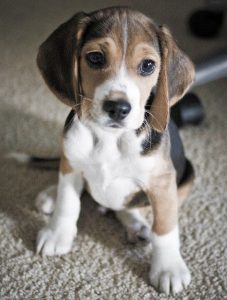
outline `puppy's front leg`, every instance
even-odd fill
[[[156,180],[154,180],[152,188],[148,193],[150,197],[154,214],[154,221],[152,231],[152,258],[150,274],[150,280],[152,285],[156,287],[160,291],[168,294],[172,291],[173,295],[179,292],[191,282],[190,273],[181,255],[178,228],[178,204],[176,180],[174,172],[169,174],[162,176]]]
[[[41,253],[44,255],[62,255],[68,253],[71,249],[73,240],[77,233],[76,223],[78,219],[80,211],[80,198],[81,192],[83,188],[83,180],[81,174],[78,172],[76,172],[69,168],[65,168],[65,164],[61,160],[61,165],[60,170],[58,187],[57,194],[56,206],[53,214],[48,224],[39,232],[37,240],[37,253]],[[67,169],[67,172],[64,171]]]

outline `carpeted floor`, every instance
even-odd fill
[[[219,37],[213,40],[202,40],[191,37],[186,27],[186,19],[192,9],[198,7],[203,1],[162,0],[158,1],[106,1],[102,0],[86,2],[86,8],[83,1],[56,0],[36,1],[22,0],[18,1],[6,0],[0,2],[0,42],[1,58],[0,81],[0,134],[1,138],[0,149],[1,156],[0,179],[0,255],[1,259],[0,274],[0,299],[14,300],[49,299],[167,299],[164,295],[160,295],[148,284],[148,274],[151,249],[141,244],[134,246],[126,242],[124,230],[113,215],[102,216],[98,213],[96,204],[86,195],[82,200],[82,211],[79,222],[79,233],[74,245],[72,253],[62,257],[43,258],[35,254],[35,241],[37,232],[45,221],[44,217],[36,212],[34,205],[34,198],[40,190],[57,181],[57,173],[43,170],[36,170],[17,165],[14,161],[6,160],[4,154],[10,151],[17,151],[40,155],[58,155],[61,127],[69,110],[58,102],[45,86],[36,68],[35,61],[38,46],[55,27],[79,10],[89,10],[116,4],[130,4],[152,16],[160,23],[167,23],[184,49],[195,59],[220,48],[226,44],[227,29],[226,25]],[[206,108],[207,117],[204,123],[199,127],[183,129],[182,134],[188,157],[193,161],[197,175],[193,191],[182,209],[180,218],[181,230],[182,252],[192,273],[192,283],[188,289],[174,299],[199,299],[227,299],[227,203],[227,98],[227,79],[223,79],[196,89]]]

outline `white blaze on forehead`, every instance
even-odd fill
[[[127,15],[125,15],[125,19],[124,19],[122,31],[123,31],[123,60],[125,60],[126,53],[127,49],[128,37],[128,26],[127,19]]]

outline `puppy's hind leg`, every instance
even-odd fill
[[[143,241],[150,242],[151,238],[151,232],[150,227],[147,222],[141,214],[139,210],[140,209],[128,209],[126,210],[116,211],[115,213],[117,217],[122,224],[126,229],[128,241],[132,243],[135,243],[139,241]]]
[[[55,208],[56,199],[57,195],[57,185],[53,185],[40,192],[37,196],[35,200],[35,205],[38,211],[45,214],[52,214]]]

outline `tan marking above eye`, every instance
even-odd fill
[[[82,50],[82,53],[86,53],[98,51],[96,52],[105,52],[109,50],[110,48],[112,51],[116,51],[116,45],[113,39],[108,37],[104,38],[102,38],[94,39],[90,41],[85,44]]]
[[[140,43],[134,47],[135,48],[130,50],[132,51],[129,51],[127,62],[127,64],[130,69],[137,68],[142,61],[146,59],[149,59],[155,62],[156,68],[158,70],[159,70],[160,64],[160,57],[156,49],[148,44],[144,43]]]
[[[84,54],[86,55],[92,53],[99,52],[97,53],[105,54],[101,51],[100,50],[100,49],[95,50],[97,49],[95,49],[90,51],[89,51]]]
[[[157,58],[159,58],[159,54],[158,54],[156,49],[152,46],[150,44],[141,42],[142,43],[137,44],[135,47],[135,52],[141,52],[149,54],[156,57]]]

